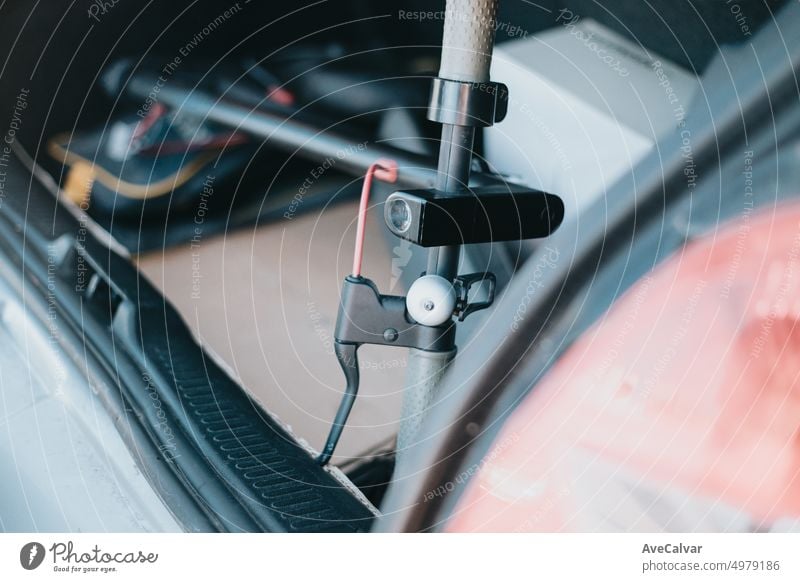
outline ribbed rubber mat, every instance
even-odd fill
[[[233,495],[260,526],[269,531],[325,532],[330,531],[352,532],[368,530],[373,515],[364,504],[327,471],[320,467],[305,449],[299,445],[289,433],[267,414],[196,345],[184,323],[169,305],[165,309],[134,310],[130,303],[122,303],[116,311],[114,325],[118,340],[124,339],[129,352],[139,352],[148,375],[143,381],[142,391],[134,396],[145,407],[156,385],[164,417],[185,434]]]

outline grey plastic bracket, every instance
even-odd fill
[[[454,348],[455,326],[450,322],[437,327],[424,326],[412,321],[407,315],[404,297],[398,296],[381,295],[371,280],[361,277],[348,276],[343,284],[339,313],[334,335],[336,342],[351,344],[371,344],[414,348],[429,351],[448,351]]]

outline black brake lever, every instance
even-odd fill
[[[322,466],[329,462],[337,445],[358,393],[360,379],[357,355],[358,348],[364,344],[406,347],[432,351],[452,351],[455,341],[455,325],[451,320],[440,326],[423,326],[411,320],[407,314],[404,297],[387,295],[381,295],[373,282],[365,277],[348,276],[344,281],[334,337],[334,351],[345,376],[346,388],[322,452],[317,459]]]
[[[334,351],[346,379],[345,391],[341,401],[324,447],[317,460],[320,465],[325,465],[330,461],[356,399],[360,382],[360,376],[358,364],[357,353],[360,344],[348,344],[334,341]]]

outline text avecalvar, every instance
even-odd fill
[[[677,544],[672,544],[652,545],[645,543],[642,550],[642,554],[650,554],[654,553],[661,554],[665,553],[670,554],[687,554],[685,553],[697,554],[701,553],[703,545],[689,545],[681,543]]]

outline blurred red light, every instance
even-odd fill
[[[800,517],[800,388],[800,203],[753,213],[748,208],[719,231],[691,243],[636,284],[606,314],[571,347],[510,418],[447,525],[451,531],[729,531],[770,529],[775,523]]]

